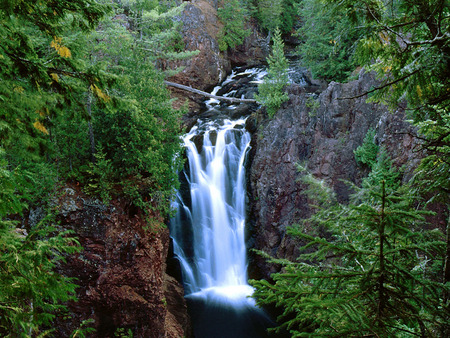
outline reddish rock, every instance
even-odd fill
[[[186,60],[171,62],[166,66],[183,70],[176,75],[171,77],[170,81],[193,87],[202,90],[208,90],[224,80],[234,66],[249,66],[264,63],[268,51],[263,48],[265,41],[263,36],[258,30],[254,22],[249,23],[247,28],[251,30],[251,35],[245,39],[244,43],[234,49],[223,52],[219,50],[218,38],[222,31],[224,25],[219,19],[217,13],[218,1],[212,0],[194,0],[187,3],[180,17],[182,24],[182,33],[186,51],[198,51],[199,54]],[[187,101],[190,112],[198,111],[203,97],[187,92],[171,88],[174,97],[178,99],[175,106],[180,107]]]
[[[72,319],[67,321],[60,319],[56,326],[61,336],[67,336],[84,320],[93,318],[96,331],[91,337],[114,337],[115,331],[119,328],[132,331],[134,337],[190,337],[190,326],[181,285],[165,273],[169,242],[169,231],[163,226],[153,226],[146,221],[143,215],[130,215],[128,211],[118,200],[107,206],[77,194],[65,194],[60,202],[77,206],[60,219],[62,225],[75,231],[84,250],[79,254],[68,257],[67,262],[61,269],[68,276],[76,278],[78,302],[69,304]],[[162,220],[156,219],[157,223]]]

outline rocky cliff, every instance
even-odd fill
[[[78,302],[69,304],[72,319],[61,319],[56,325],[60,337],[67,337],[84,320],[93,319],[96,332],[91,335],[97,337],[114,337],[115,331],[125,333],[130,329],[134,337],[189,337],[191,332],[181,285],[172,277],[166,274],[166,261],[169,243],[168,229],[160,225],[161,219],[151,214],[147,220],[142,214],[136,214],[121,201],[114,201],[109,205],[105,205],[84,195],[75,189],[65,188],[59,201],[61,225],[74,230],[84,250],[79,254],[68,257],[67,262],[61,269],[64,274],[76,278]]]
[[[342,180],[348,180],[358,184],[363,176],[367,174],[367,168],[361,167],[356,163],[353,152],[362,142],[369,128],[376,128],[376,140],[379,145],[383,145],[393,159],[395,165],[403,170],[405,181],[409,178],[421,155],[415,151],[417,145],[413,136],[414,130],[405,120],[404,114],[400,111],[391,114],[385,106],[366,102],[367,97],[352,99],[342,99],[356,96],[370,89],[376,83],[372,75],[361,72],[359,79],[345,84],[332,82],[320,95],[311,93],[311,88],[292,85],[289,89],[289,99],[271,120],[263,122],[256,126],[254,119],[249,121],[255,131],[253,139],[249,180],[251,239],[251,245],[276,257],[294,259],[297,255],[296,248],[301,244],[286,235],[286,227],[294,224],[310,215],[308,198],[303,194],[304,186],[298,180],[300,175],[295,164],[301,164],[317,178],[322,179],[332,186],[341,202],[348,200],[350,191]],[[264,259],[253,255],[250,271],[250,276],[267,278],[277,267],[267,265]]]
[[[199,54],[187,60],[178,61],[170,65],[171,68],[182,69],[179,73],[171,78],[171,81],[190,86],[203,90],[208,90],[224,80],[234,66],[249,66],[264,63],[267,55],[266,41],[254,22],[249,23],[247,28],[251,30],[251,35],[247,37],[242,45],[237,47],[233,50],[220,51],[219,47],[218,38],[223,28],[223,23],[218,19],[217,10],[220,2],[216,0],[193,0],[186,3],[184,10],[179,19],[182,23],[182,34],[186,51],[199,51]],[[191,113],[195,113],[199,108],[199,102],[204,99],[194,94],[173,89],[174,96],[178,99],[178,105],[182,105],[188,99]]]

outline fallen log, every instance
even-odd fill
[[[199,90],[191,87],[172,82],[168,81],[164,81],[165,84],[173,87],[191,92],[197,94],[210,98],[211,98],[222,101],[227,101],[233,103],[257,103],[257,101],[253,99],[242,99],[230,97],[218,96]]]

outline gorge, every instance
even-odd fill
[[[373,65],[351,66],[345,83],[315,79],[293,51],[299,45],[306,48],[305,37],[291,34],[300,27],[292,27],[284,32],[290,61],[289,85],[284,88],[288,98],[273,115],[253,100],[265,73],[273,22],[262,21],[264,6],[257,10],[257,4],[286,4],[300,26],[298,4],[322,4],[318,1],[230,1],[225,3],[251,4],[243,29],[246,34],[239,46],[224,49],[221,41],[226,23],[219,18],[225,2],[216,0],[168,1],[139,1],[114,1],[115,9],[103,12],[103,2],[79,0],[73,2],[88,7],[78,18],[65,8],[52,12],[53,1],[35,6],[48,6],[51,19],[61,13],[93,30],[89,40],[82,30],[62,39],[43,30],[24,38],[34,29],[51,28],[16,4],[0,9],[11,36],[4,46],[15,48],[13,54],[0,46],[0,102],[6,113],[0,112],[0,234],[1,274],[15,279],[4,279],[5,298],[0,298],[0,336],[14,323],[17,336],[33,329],[36,335],[103,337],[187,338],[232,337],[253,338],[278,336],[265,330],[278,324],[274,320],[283,310],[283,295],[279,296],[280,309],[271,304],[263,310],[252,297],[255,280],[275,284],[274,273],[286,272],[282,262],[296,262],[307,241],[288,233],[293,225],[301,224],[304,235],[330,237],[328,230],[304,221],[316,213],[315,199],[302,179],[309,174],[327,187],[333,203],[347,206],[356,187],[362,186],[373,167],[356,159],[355,152],[367,141],[391,158],[397,186],[420,192],[421,199],[413,200],[414,211],[426,205],[433,211],[423,215],[428,224],[410,223],[416,232],[434,231],[429,237],[439,243],[429,251],[417,250],[407,259],[392,261],[409,264],[404,270],[434,283],[433,296],[442,290],[438,282],[450,280],[450,236],[444,253],[442,238],[448,228],[448,136],[448,111],[442,107],[415,115],[402,94],[392,109],[380,98],[365,95],[387,84],[388,78],[368,69]],[[57,250],[51,247],[39,264],[31,264],[29,276],[8,266],[20,261],[9,241],[22,249],[43,236],[31,232],[44,224],[55,226],[47,236],[73,236],[82,249],[69,251],[53,262]],[[31,282],[31,271],[45,272],[43,262],[73,285],[74,297],[64,298],[61,307],[55,307],[59,300],[43,296],[53,306],[48,317],[33,297],[48,285]],[[436,83],[408,87],[420,100],[435,89]],[[409,186],[422,160],[431,155],[418,180]],[[424,326],[413,322],[406,330],[423,335]],[[337,48],[341,42],[324,38],[326,47]],[[417,291],[418,281],[411,289],[425,300],[425,288]],[[189,53],[190,58],[169,58],[180,51]],[[352,269],[367,271],[357,258]],[[430,45],[441,47],[441,38],[431,39]],[[448,302],[450,291],[436,297]],[[294,305],[287,317],[301,313]],[[407,235],[392,246],[410,242]],[[382,272],[376,290],[384,288]],[[438,319],[428,332],[438,332]],[[15,21],[13,9],[24,14]],[[5,311],[18,314],[11,321]],[[183,3],[179,12],[168,9]],[[10,300],[20,305],[2,307]],[[381,48],[393,47],[383,39]],[[65,27],[56,31],[62,35],[68,33]],[[384,196],[381,221],[384,230]],[[14,47],[14,37],[24,37]],[[431,312],[437,318],[446,311]],[[208,100],[202,96],[204,92],[212,93]],[[344,233],[338,240],[349,241]],[[434,69],[430,62],[423,70]],[[226,96],[229,102],[215,100]],[[108,12],[106,21],[98,20]],[[44,320],[34,324],[41,314]],[[171,26],[173,35],[164,29]]]

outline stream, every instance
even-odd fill
[[[251,135],[245,128],[246,117],[250,114],[252,107],[246,104],[232,105],[210,99],[205,102],[205,110],[197,122],[183,140],[186,151],[187,163],[181,178],[182,185],[175,202],[177,212],[170,225],[175,255],[181,266],[185,294],[193,324],[195,338],[210,337],[268,337],[266,331],[267,327],[273,326],[273,322],[255,303],[251,297],[253,290],[247,281],[247,263],[245,239],[246,209],[245,163],[250,144]],[[266,72],[258,68],[243,70],[236,69],[221,85],[214,88],[212,94],[216,95],[246,98],[249,92],[254,91]]]

